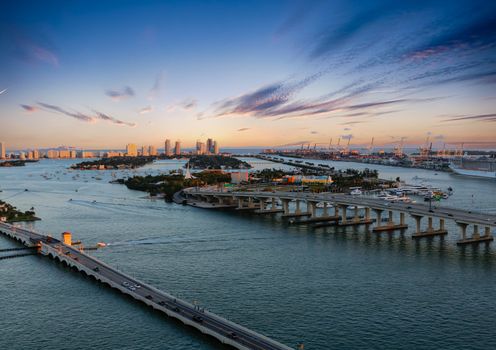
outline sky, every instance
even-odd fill
[[[0,3],[0,138],[11,150],[65,146],[90,149],[123,149],[127,143],[162,146],[165,139],[180,140],[185,147],[194,145],[197,139],[215,138],[222,147],[275,147],[309,143],[325,146],[339,142],[361,145],[392,145],[402,141],[408,145],[422,145],[429,138],[435,147],[496,148],[496,1],[421,0],[411,1],[380,0],[246,1],[128,1],[48,1],[5,0]]]

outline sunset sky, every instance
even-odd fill
[[[376,144],[391,145],[402,138],[410,145],[423,143],[427,135],[438,144],[454,145],[460,142],[477,147],[496,148],[496,1],[349,1],[37,1],[5,0],[0,3],[0,140],[6,142],[9,149],[54,147],[62,145],[84,148],[124,148],[126,143],[162,145],[166,138],[181,140],[185,146],[192,146],[197,139],[214,138],[223,146],[280,146],[308,142],[322,145],[351,138],[351,144],[367,144],[373,136]]]

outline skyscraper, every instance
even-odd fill
[[[156,156],[157,154],[157,148],[155,146],[151,145],[148,148],[148,152],[150,156]]]
[[[171,156],[172,154],[171,143],[170,139],[166,139],[165,141],[165,145],[164,152],[166,156]]]
[[[207,153],[213,153],[213,140],[210,138],[207,139],[206,149]]]
[[[181,155],[181,143],[180,141],[176,141],[175,143],[175,147],[174,154],[177,155]]]
[[[6,146],[4,142],[0,142],[0,159],[2,159],[6,158]]]
[[[213,146],[213,153],[216,155],[220,154],[219,153],[219,149],[218,142],[216,141],[214,141]]]
[[[137,148],[136,144],[127,144],[126,149],[126,155],[134,157],[138,155]]]

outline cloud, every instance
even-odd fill
[[[45,103],[41,102],[38,102],[38,105],[42,107],[46,110],[59,113],[85,122],[94,122],[95,118],[91,116],[83,114],[79,112],[73,112],[67,111],[64,109],[58,106]]]
[[[96,118],[103,120],[108,121],[112,123],[117,125],[134,127],[137,125],[134,123],[125,122],[97,111],[93,111],[96,113]]]
[[[456,116],[449,118],[443,120],[443,122],[456,121],[475,121],[492,122],[496,122],[496,113],[492,113],[493,114],[468,115]]]
[[[245,128],[241,128],[236,131],[240,132],[247,131],[251,129],[252,128],[243,127]]]
[[[76,111],[72,112],[65,109],[59,106],[45,103],[43,102],[38,102],[37,104],[42,108],[38,108],[37,106],[25,105],[20,105],[23,109],[29,112],[34,112],[39,110],[43,110],[54,113],[65,115],[87,123],[93,123],[98,120],[102,120],[110,122],[117,125],[135,127],[136,124],[123,121],[100,112],[94,110],[95,115],[90,115],[81,113]]]
[[[195,109],[197,106],[197,100],[192,98],[189,98],[182,101],[183,102],[176,103],[169,105],[166,109],[167,112],[173,112],[177,110],[189,111]],[[198,119],[202,119],[203,113],[198,113],[197,115]]]
[[[8,89],[4,89],[0,91],[0,95],[6,92],[7,90]]]
[[[148,95],[148,99],[151,100],[152,100],[158,95],[162,88],[163,82],[165,78],[164,72],[163,71],[156,75],[156,77],[154,83]]]
[[[23,104],[19,105],[26,111],[32,113],[30,112],[34,112],[38,110],[39,109],[35,106],[27,105]]]
[[[134,96],[135,94],[134,90],[130,87],[126,86],[120,90],[108,90],[104,93],[108,96],[111,97],[114,101],[118,101],[127,99]]]
[[[145,114],[149,113],[153,111],[153,108],[150,106],[146,106],[148,107],[141,108],[139,112],[139,114]]]
[[[23,33],[16,31],[12,31],[11,35],[13,39],[13,45],[14,55],[20,59],[27,62],[37,62],[46,63],[56,67],[59,66],[59,60],[57,55],[53,46],[47,38],[42,36],[40,33],[36,33],[37,38],[36,40]]]
[[[347,127],[342,130],[346,131],[351,131],[352,129],[348,127]]]
[[[479,17],[464,25],[449,27],[438,35],[431,39],[426,43],[409,53],[408,56],[414,59],[425,59],[437,55],[451,51],[484,50],[496,47],[496,24],[495,17],[496,13],[493,9],[488,8],[488,14],[482,17]]]
[[[341,135],[340,137],[345,140],[350,140],[354,137],[353,136],[352,134],[344,134],[346,135]]]
[[[299,146],[311,143],[311,141],[296,141],[298,142],[294,142],[281,145],[275,147],[284,147]]]
[[[317,134],[320,132],[316,131],[310,131],[310,134]]]

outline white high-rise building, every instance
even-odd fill
[[[166,156],[171,156],[172,154],[171,143],[170,139],[166,139],[165,141],[165,145],[164,152]]]
[[[0,142],[0,159],[5,159],[6,157],[6,146],[4,142]]]

